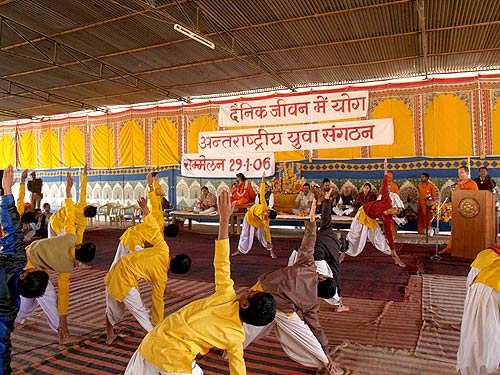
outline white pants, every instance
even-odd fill
[[[143,303],[139,292],[134,286],[129,292],[122,302],[119,302],[108,293],[106,287],[106,314],[109,321],[113,326],[120,322],[122,320],[125,313],[125,306],[129,310],[143,328],[149,333],[153,328],[150,316],[150,311]]]
[[[255,235],[264,248],[268,249],[268,243],[266,239],[265,228],[263,227],[256,227],[251,226],[244,218],[242,225],[241,233],[238,245],[238,251],[246,255],[252,248]]]
[[[466,283],[466,287],[469,288],[473,281],[480,271],[479,269],[475,267],[471,267],[469,272],[467,276]]]
[[[26,298],[22,296],[20,298],[20,308],[16,318],[16,322],[23,324],[28,317],[32,315],[36,307],[40,305],[46,316],[49,326],[52,330],[57,331],[59,326],[60,316],[57,306],[57,295],[53,285],[49,280],[45,293],[41,297],[35,298]]]
[[[324,260],[315,261],[316,269],[317,273],[326,277],[333,278],[333,273],[328,263]],[[337,306],[340,304],[340,297],[337,290],[335,294],[331,299],[324,299],[324,301],[332,305]],[[291,266],[291,265],[295,264],[298,256],[298,250],[293,250],[289,258],[287,266]]]
[[[169,373],[161,371],[154,366],[150,363],[136,350],[131,358],[125,371],[123,375],[169,375],[173,374],[180,375],[189,375],[184,373]],[[203,375],[203,370],[193,360],[192,375]]]
[[[126,255],[127,255],[133,252],[125,246],[121,240],[118,245],[116,253],[113,261],[110,267],[110,269],[117,263],[119,259],[120,259]],[[143,250],[143,247],[137,245],[134,251],[138,251]]]
[[[274,327],[277,336],[284,351],[291,359],[307,367],[316,368],[320,368],[324,367],[328,364],[329,360],[318,340],[304,321],[295,313],[289,316],[277,310],[275,318],[268,326],[259,327],[243,323],[246,338],[244,344],[244,349],[252,342],[268,335]]]
[[[467,291],[460,335],[460,344],[457,355],[457,370],[460,370],[462,375],[485,375],[496,371],[500,363],[500,292],[482,283],[473,283]]]
[[[351,224],[347,239],[349,243],[349,248],[345,253],[351,256],[357,256],[362,252],[365,246],[367,239],[380,251],[391,256],[391,251],[386,237],[379,226],[375,228],[369,228],[358,221],[358,215],[354,219]]]
[[[214,207],[209,207],[208,209],[202,210],[200,208],[196,207],[194,207],[193,210],[194,213],[203,214],[215,213],[216,212],[216,208]]]

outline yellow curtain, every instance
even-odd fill
[[[20,138],[19,142],[19,146],[20,168],[23,169],[37,169],[37,152],[35,140],[34,135],[31,131],[27,131]]]
[[[111,168],[115,167],[114,142],[113,134],[111,129],[107,125],[102,125],[95,128],[92,138],[92,167],[97,168]]]
[[[4,169],[10,164],[15,165],[14,143],[12,138],[9,134],[4,134],[0,139],[0,169]]]
[[[151,161],[152,165],[157,166],[164,165],[179,164],[178,151],[178,137],[177,130],[172,121],[162,118],[157,121],[153,128],[151,135]]]
[[[120,133],[120,166],[141,166],[145,165],[145,139],[143,131],[140,125],[135,120],[130,120],[125,123]]]
[[[57,135],[53,130],[47,130],[41,135],[40,146],[40,155],[41,167],[48,169],[57,168],[61,167],[61,164],[59,150],[59,143]]]
[[[84,151],[84,138],[82,133],[80,129],[74,127],[70,127],[66,132],[64,139],[64,165],[67,167],[79,167],[84,166],[85,162]]]
[[[408,105],[399,99],[391,98],[380,102],[374,109],[371,116],[372,119],[392,118],[394,126],[394,144],[388,145],[370,146],[370,157],[404,157],[415,156],[415,142],[413,120],[412,113]]]
[[[499,140],[500,138],[500,98],[497,98],[492,108],[493,108],[492,115],[491,113],[492,119],[492,141],[493,139],[492,146],[492,154],[495,155],[500,155],[500,142],[494,140]]]
[[[198,134],[201,132],[217,131],[217,124],[213,118],[209,116],[199,116],[194,121],[189,124],[188,136],[187,153],[198,153]]]
[[[338,148],[324,149],[318,150],[318,159],[346,159],[361,158],[361,147],[350,147],[348,148]],[[338,122],[352,121],[361,120],[358,118],[354,118],[350,119],[346,119],[331,121],[324,121],[318,123],[323,124],[327,123]]]
[[[455,95],[449,94],[442,94],[435,97],[428,105],[425,111],[424,122],[424,138],[425,156],[467,156],[472,155],[472,132],[471,117],[466,102]]]

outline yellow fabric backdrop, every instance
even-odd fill
[[[101,125],[96,128],[93,133],[92,140],[92,167],[97,168],[111,168],[115,167],[114,140],[112,131],[109,127],[105,125]]]
[[[43,132],[40,142],[40,157],[41,167],[46,169],[59,168],[61,167],[61,163],[59,151],[59,143],[57,135],[54,131],[49,129]]]
[[[151,135],[151,164],[155,166],[178,164],[179,163],[178,150],[178,135],[177,130],[172,121],[162,118],[157,121],[154,126]]]
[[[188,127],[189,131],[188,132],[188,136],[187,153],[198,153],[198,134],[201,132],[217,131],[218,129],[217,124],[213,118],[209,116],[199,116],[190,123]]]
[[[80,129],[74,127],[70,127],[67,131],[64,137],[64,167],[77,167],[84,166],[85,162],[84,151],[85,144],[83,135]]]
[[[425,156],[443,157],[444,156],[467,156],[472,155],[472,134],[471,117],[467,105],[462,99],[455,95],[449,94],[436,95],[428,105],[425,111],[424,122],[424,138]]]
[[[9,134],[4,134],[0,140],[0,169],[4,169],[10,164],[15,165],[14,143],[12,138]]]
[[[20,138],[19,143],[19,147],[20,169],[37,169],[37,150],[34,135],[31,131],[27,131]]]
[[[500,98],[497,98],[493,106],[492,115],[492,155],[500,155]]]
[[[141,166],[145,165],[145,139],[143,131],[140,125],[135,120],[130,120],[125,123],[121,130],[119,139],[120,141],[120,167],[129,166]]]
[[[413,116],[409,106],[399,99],[392,98],[381,101],[373,110],[370,118],[375,119],[392,118],[394,126],[394,144],[388,145],[370,146],[370,157],[410,157],[415,155],[415,140],[414,133]]]

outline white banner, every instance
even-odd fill
[[[387,119],[364,120],[345,122],[339,122],[331,124],[316,124],[296,126],[276,127],[245,129],[226,131],[204,132],[199,133],[198,150],[206,155],[236,155],[242,153],[269,152],[354,147],[390,144],[394,143],[393,120]]]
[[[340,92],[324,94],[311,94],[283,96],[274,97],[270,99],[244,99],[231,104],[224,104],[220,106],[218,123],[220,127],[252,126],[318,122],[363,117],[367,117],[368,103],[368,91],[356,91],[354,92]]]
[[[181,175],[191,177],[234,177],[237,173],[241,172],[248,178],[260,178],[264,171],[267,177],[275,174],[275,161],[273,153],[267,153],[261,154],[257,153],[247,154],[242,154],[239,152],[232,156],[206,156],[202,154],[184,154],[181,161]]]

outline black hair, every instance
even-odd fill
[[[326,299],[332,298],[335,294],[337,289],[336,281],[332,278],[327,278],[318,282],[317,293],[318,297],[320,297]]]
[[[370,188],[370,192],[372,190],[372,186],[371,183],[367,182],[362,186],[365,187],[363,186],[367,186]]]
[[[36,223],[38,222],[38,220],[34,211],[25,211],[21,216],[21,223],[25,224]]]
[[[428,180],[430,178],[429,174],[424,172],[425,173],[420,174],[426,177]]]
[[[271,209],[269,213],[269,218],[272,220],[276,218],[277,216],[277,212],[275,210]]]
[[[486,170],[487,172],[487,168],[485,166],[481,166],[479,169],[479,171],[482,170]]]
[[[165,237],[175,237],[178,235],[179,231],[179,226],[175,224],[169,224],[168,226],[164,227],[164,228],[163,232]]]
[[[276,304],[272,295],[264,292],[258,292],[248,297],[249,306],[246,308],[242,308],[240,304],[239,313],[240,319],[245,323],[256,326],[264,326],[270,323],[274,320],[276,312]]]
[[[96,248],[95,244],[88,242],[90,243],[83,243],[79,248],[75,250],[75,259],[84,263],[88,263],[92,261],[93,260],[95,256]]]
[[[303,184],[303,186],[307,186],[310,187],[310,184],[306,182],[306,183]]]
[[[469,168],[466,166],[463,165],[459,167],[459,169],[463,169],[464,171],[468,173],[469,172]]]
[[[170,263],[170,270],[172,273],[179,274],[184,274],[188,272],[190,270],[191,266],[191,260],[189,256],[185,254],[180,254],[171,258]]]
[[[324,178],[322,182],[322,184],[324,184],[331,181],[330,180],[329,178]]]
[[[152,172],[151,175],[153,177],[157,176],[158,174],[158,172]]]
[[[38,270],[27,273],[23,279],[19,279],[18,284],[18,290],[20,295],[26,298],[37,298],[42,296],[45,292],[49,279],[48,273],[42,270]]]
[[[237,172],[236,177],[238,177],[243,181],[247,180],[246,179],[245,175],[242,173],[238,173]]]
[[[97,213],[97,209],[95,206],[89,205],[84,208],[84,216],[90,218],[88,217],[92,218],[95,217]]]
[[[47,207],[45,206],[49,206],[51,205],[47,202],[43,204],[43,208]]]

